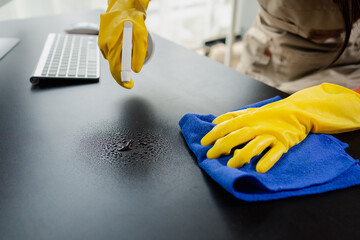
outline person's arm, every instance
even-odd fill
[[[105,59],[108,59],[111,74],[118,84],[126,88],[131,89],[134,84],[133,79],[129,82],[121,82],[121,60],[123,24],[127,21],[133,22],[133,46],[131,67],[134,72],[140,72],[147,54],[147,39],[148,33],[145,25],[146,11],[150,0],[109,0],[107,10],[105,14],[101,14],[100,21],[100,25],[98,41],[99,47]]]

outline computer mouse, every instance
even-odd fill
[[[66,32],[72,34],[83,34],[94,35],[98,35],[99,31],[99,25],[95,23],[87,22],[79,22],[79,23],[72,24],[70,28],[66,29]]]

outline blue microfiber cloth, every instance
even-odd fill
[[[360,184],[360,167],[357,162],[343,150],[349,146],[329,134],[310,134],[300,143],[291,148],[268,172],[261,174],[256,172],[255,168],[257,161],[263,156],[261,155],[253,158],[250,163],[238,169],[231,168],[226,165],[232,154],[216,159],[207,159],[206,153],[212,146],[201,146],[200,141],[204,135],[210,131],[215,125],[211,123],[215,118],[215,115],[208,115],[186,114],[179,122],[180,127],[188,145],[197,158],[199,166],[207,172],[207,174],[229,192],[237,198],[248,201],[263,201],[324,192],[348,187]],[[260,107],[269,103],[280,100],[280,96],[256,103],[240,109],[255,107]]]

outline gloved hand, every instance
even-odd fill
[[[131,89],[134,84],[133,80],[127,83],[121,81],[121,58],[123,31],[123,24],[127,21],[131,21],[133,25],[133,45],[131,69],[135,72],[140,72],[144,62],[147,52],[147,39],[148,33],[145,24],[145,12],[148,6],[150,0],[110,0],[106,13],[101,15],[100,20],[100,25],[98,41],[99,46],[104,58],[108,60],[111,73],[117,83],[126,88]]]
[[[214,159],[229,154],[233,148],[244,143],[248,143],[241,149],[236,149],[233,156],[227,163],[228,167],[238,168],[249,162],[251,158],[260,154],[268,148],[270,148],[259,161],[256,166],[257,172],[263,173],[267,171],[277,162],[279,158],[293,146],[301,142],[310,132],[317,133],[327,133],[332,134],[360,129],[360,95],[354,91],[337,85],[325,83],[320,85],[308,88],[300,91],[284,99],[264,106],[259,108],[253,108],[227,113],[216,118],[213,123],[218,124],[208,133],[201,139],[201,144],[205,146],[215,143],[213,147],[207,152],[207,158]]]

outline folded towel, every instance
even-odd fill
[[[280,159],[269,171],[263,174],[256,172],[255,167],[257,162],[262,156],[262,154],[252,159],[250,163],[238,169],[231,168],[226,165],[232,154],[215,159],[208,159],[205,154],[212,146],[203,146],[199,143],[203,136],[207,133],[216,125],[211,123],[216,117],[213,115],[208,115],[186,114],[179,122],[180,127],[188,145],[197,158],[199,166],[211,177],[225,189],[237,198],[248,201],[263,201],[324,192],[348,187],[360,184],[360,167],[357,160],[355,160],[343,150],[349,146],[329,134],[310,134],[300,143],[294,146],[285,154]],[[240,109],[255,107],[260,107],[269,103],[280,100],[280,97],[275,97]]]

